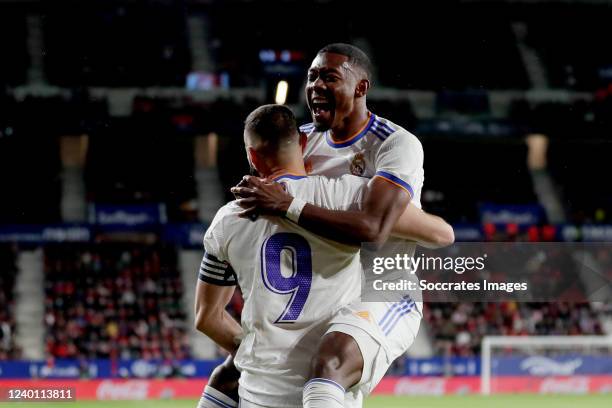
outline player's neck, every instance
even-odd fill
[[[280,166],[272,168],[270,174],[266,178],[271,180],[279,177],[285,175],[306,176],[307,174],[304,165],[303,160],[302,163],[298,163]]]
[[[331,138],[336,142],[342,142],[352,138],[364,130],[368,123],[371,115],[367,109],[360,109],[357,113],[346,118],[339,127],[332,127],[330,134]]]

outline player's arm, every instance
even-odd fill
[[[411,198],[409,193],[379,178],[375,178],[367,188],[364,198],[362,209],[357,211],[334,211],[308,204],[303,208],[298,221],[299,225],[310,231],[334,240],[354,244],[359,244],[366,242],[384,243],[390,235],[394,225],[406,208]]]
[[[385,139],[375,153],[375,162],[376,174],[366,189],[362,208],[358,211],[341,211],[324,209],[310,204],[296,206],[299,201],[294,202],[290,212],[291,219],[296,219],[294,208],[301,208],[298,220],[299,225],[315,233],[334,240],[351,244],[366,242],[384,243],[414,194],[414,187],[418,187],[422,182],[423,152],[421,144],[416,137],[405,132],[396,132]],[[292,204],[293,198],[277,185],[265,182],[254,177],[247,178],[251,188],[237,187],[232,190],[235,194],[243,196],[238,202],[244,209],[243,216],[248,216],[259,213],[264,214],[285,215]]]
[[[226,250],[227,239],[224,226],[224,213],[222,208],[216,215],[204,236],[203,242],[205,251],[199,270],[195,302],[195,328],[210,338],[217,344],[232,354],[237,350],[242,333],[241,326],[225,309],[233,294],[237,283],[237,277],[232,267],[228,261]]]
[[[454,243],[454,232],[452,227],[442,218],[428,213],[412,204],[409,204],[399,218],[392,231],[393,236],[413,241],[424,247],[433,249],[447,246]]]
[[[233,354],[237,350],[242,333],[242,329],[240,325],[225,309],[227,305],[230,301],[236,286],[222,286],[199,280],[197,285],[195,307],[195,325],[197,330],[205,334],[221,347]]]
[[[356,245],[366,242],[385,243],[400,215],[404,212],[412,196],[409,192],[381,177],[375,177],[369,184],[366,190],[361,210],[349,211],[332,210],[308,204],[303,207],[298,220],[298,224],[309,231],[336,241]],[[242,197],[238,202],[245,209],[240,215],[244,217],[249,217],[254,214],[266,214],[282,216],[286,214],[294,198],[284,190],[280,184],[266,181],[250,176],[245,176],[247,187],[233,187],[232,192]]]

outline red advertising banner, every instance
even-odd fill
[[[206,379],[183,379],[155,380],[70,380],[66,381],[50,380],[0,380],[0,390],[22,389],[69,388],[74,390],[76,400],[135,400],[158,399],[195,399],[200,398]],[[570,376],[566,377],[505,377],[493,378],[491,384],[493,393],[538,393],[573,394],[606,393],[612,392],[612,376]],[[400,395],[429,395],[474,394],[480,392],[480,377],[454,377],[450,378],[432,377],[419,378],[401,377],[388,377],[383,379],[373,394]]]
[[[556,377],[539,377],[518,376],[514,377],[499,377],[491,379],[491,393],[532,393],[545,394],[549,393],[560,394],[574,394],[607,393],[612,392],[612,376],[578,376]],[[453,377],[449,378],[433,377],[418,378],[404,377],[385,377],[375,389],[374,394],[401,395],[439,395],[462,394],[474,394],[480,392],[480,377]]]
[[[31,388],[52,388],[60,386],[75,389],[75,400],[135,400],[158,399],[195,399],[199,398],[206,383],[206,379],[185,379],[157,380],[152,380],[26,380],[12,380],[0,381],[0,387],[4,389]]]

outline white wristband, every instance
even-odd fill
[[[294,222],[297,224],[301,213],[304,207],[307,203],[304,201],[297,198],[294,198],[291,203],[287,211],[286,212],[285,217]]]

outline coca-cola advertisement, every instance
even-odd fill
[[[0,388],[19,387],[27,386],[31,388],[57,387],[74,388],[76,400],[138,400],[184,398],[196,399],[200,397],[208,379],[170,379],[168,380],[76,380],[63,381],[51,380],[29,381],[25,382],[13,380],[0,381]],[[535,377],[515,376],[493,378],[491,382],[492,392],[496,394],[522,393],[541,394],[578,394],[607,393],[612,392],[612,376],[575,376],[539,378]],[[477,394],[481,391],[480,377],[472,376],[470,377],[451,377],[447,378],[437,377],[387,377],[382,380],[372,393],[378,395],[413,396],[435,396]]]

